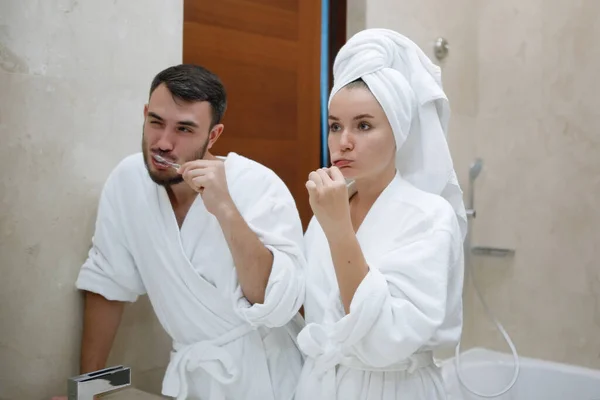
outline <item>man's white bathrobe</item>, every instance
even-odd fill
[[[432,350],[444,347],[455,347],[461,336],[463,271],[462,234],[453,208],[443,198],[417,189],[397,175],[372,206],[357,232],[357,237],[370,270],[354,294],[349,313],[345,314],[327,240],[317,220],[313,218],[304,237],[307,255],[307,283],[305,307],[306,326],[299,335],[298,342],[307,359],[299,383],[296,400],[432,400],[445,399],[442,378],[432,359]]]
[[[278,400],[291,398],[302,366],[302,358],[294,341],[301,324],[297,313],[304,300],[304,275],[305,263],[302,245],[302,226],[293,198],[284,183],[268,168],[234,153],[229,153],[224,162],[230,193],[242,216],[274,256],[264,304],[250,305],[243,295],[237,280],[233,259],[217,219],[204,208],[202,197],[198,196],[189,211],[181,228],[179,228],[165,188],[152,182],[145,167],[142,154],[130,156],[120,163],[107,180],[101,196],[92,248],[75,285],[80,289],[98,293],[110,300],[133,302],[140,295],[147,293],[159,320],[172,339],[174,347],[163,384],[163,394],[180,399],[195,399]]]

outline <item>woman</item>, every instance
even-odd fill
[[[462,325],[463,242],[466,226],[465,210],[445,137],[448,113],[447,100],[442,90],[439,70],[413,42],[393,31],[374,29],[361,32],[350,39],[338,54],[334,64],[334,84],[329,103],[329,147],[333,167],[312,172],[306,185],[314,215],[305,236],[308,266],[305,308],[306,326],[298,336],[299,347],[307,356],[296,394],[296,400],[338,399],[351,400],[397,399],[432,400],[446,399],[440,371],[434,364],[432,351],[459,343]],[[349,199],[346,181],[353,181],[355,192]]]

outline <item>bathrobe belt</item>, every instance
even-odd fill
[[[239,377],[241,372],[239,366],[240,362],[233,357],[222,346],[245,336],[256,329],[252,325],[245,323],[213,339],[189,344],[174,343],[174,353],[167,369],[165,377],[164,394],[181,399],[186,399],[188,392],[188,386],[186,378],[186,373],[195,371],[201,368],[212,377],[211,390],[211,399],[218,400],[225,400],[225,395],[223,391],[223,387],[236,381]]]
[[[349,368],[373,372],[400,372],[404,371],[411,373],[421,368],[425,368],[434,365],[433,351],[425,351],[415,353],[406,359],[394,364],[383,367],[374,367],[365,364],[355,357],[345,356],[340,346],[332,346],[330,343],[325,349],[313,342],[310,345],[303,349],[309,357],[313,358],[314,365],[312,373],[320,376],[323,386],[321,396],[322,399],[334,399],[336,396],[336,366],[341,365]]]

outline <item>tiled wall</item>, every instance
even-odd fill
[[[596,75],[600,68],[600,47],[596,45],[600,30],[600,3],[594,0],[565,2],[561,0],[491,1],[460,0],[449,2],[438,0],[367,0],[348,10],[348,21],[360,20],[359,15],[366,16],[366,27],[385,27],[394,29],[412,38],[433,58],[432,44],[437,36],[444,36],[450,41],[450,56],[442,63],[444,84],[453,110],[450,132],[450,141],[456,168],[465,192],[469,165],[476,156],[483,157],[484,168],[475,185],[477,217],[473,225],[473,244],[513,248],[517,255],[510,259],[472,258],[475,276],[492,309],[508,330],[521,355],[600,368],[600,212],[597,205],[600,194],[600,101],[597,94],[600,87]],[[468,285],[465,294],[466,312],[464,347],[479,346],[508,351],[506,344],[486,317]]]
[[[73,285],[89,248],[100,190],[109,172],[122,157],[140,149],[143,111],[152,77],[162,68],[182,61],[182,0],[152,0],[97,2],[19,0],[0,3],[0,169],[0,307],[0,399],[43,399],[66,393],[66,378],[78,373],[79,344],[81,331],[81,300]],[[161,367],[166,365],[169,345],[145,299],[127,309],[111,363],[125,363],[133,367],[136,386],[155,392],[160,387]]]

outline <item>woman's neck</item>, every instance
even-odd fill
[[[353,202],[357,202],[370,207],[376,200],[383,191],[390,183],[394,178],[396,174],[396,168],[386,170],[385,172],[371,179],[366,177],[362,179],[358,179],[354,181],[354,185],[356,192],[352,199]]]
[[[390,172],[386,171],[386,174],[380,174],[376,180],[369,180],[363,179],[355,180],[354,185],[355,193],[350,199],[350,217],[355,234],[358,231],[364,220],[375,202],[380,195],[394,178],[396,173],[395,169]]]

